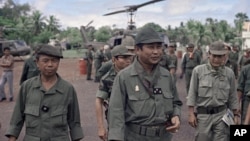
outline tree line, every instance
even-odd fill
[[[43,15],[41,11],[34,9],[27,3],[23,4],[16,3],[12,0],[5,0],[7,1],[0,0],[3,5],[0,9],[0,27],[2,27],[2,33],[5,39],[19,39],[24,40],[30,45],[34,45],[40,43],[48,43],[50,39],[55,38],[59,40],[63,40],[67,42],[72,45],[79,45],[83,43],[83,41],[80,32],[80,27],[68,27],[65,29],[61,28],[60,20],[53,15],[47,17]],[[149,26],[153,28],[157,31],[163,33],[167,35],[170,41],[178,42],[182,45],[186,45],[187,43],[192,42],[198,45],[207,45],[216,40],[220,40],[228,43],[235,44],[242,44],[241,36],[243,23],[249,20],[248,14],[239,12],[235,15],[234,20],[234,25],[230,25],[226,20],[220,20],[209,17],[206,19],[205,23],[192,19],[189,20],[185,23],[181,21],[179,27],[171,27],[170,25],[163,27],[156,23],[146,23],[145,26]],[[97,29],[91,25],[88,29],[88,36],[90,40],[94,40],[104,42],[108,41],[116,32],[123,29],[112,28],[111,26],[103,26]]]

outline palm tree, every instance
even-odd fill
[[[44,29],[45,25],[46,25],[44,21],[46,20],[46,17],[41,15],[43,14],[39,11],[34,11],[31,17],[32,18],[33,26],[33,31],[34,35],[39,35],[37,34],[41,33],[42,29]]]
[[[236,29],[238,36],[241,36],[242,31],[242,27],[244,22],[249,20],[248,15],[247,17],[246,13],[238,13],[235,15],[236,19],[234,21]]]
[[[59,32],[60,24],[59,26],[59,21],[55,16],[51,15],[50,17],[49,15],[49,19],[46,19],[47,23],[48,23],[47,26],[47,30],[54,33],[58,33]]]

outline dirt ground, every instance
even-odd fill
[[[95,95],[98,88],[98,83],[94,83],[93,81],[86,81],[86,75],[81,75],[79,68],[79,59],[62,59],[59,68],[58,72],[61,77],[73,84],[77,92],[81,115],[81,123],[84,131],[85,137],[82,141],[101,141],[97,135],[97,129],[95,113]],[[8,127],[10,120],[11,115],[15,104],[15,99],[17,96],[21,71],[22,71],[23,63],[19,58],[16,58],[14,70],[14,102],[7,102],[9,101],[0,102],[0,121],[2,125],[0,132],[0,141],[5,141],[8,139],[4,135]],[[182,116],[181,120],[182,124],[181,128],[178,133],[174,135],[173,141],[192,141],[194,134],[194,129],[189,126],[187,122],[187,107],[185,106],[186,102],[186,98],[184,79],[180,80],[177,80],[177,86],[180,97],[183,101]],[[23,129],[18,140],[22,141],[24,134],[24,129]],[[6,86],[7,98],[8,96],[8,86]],[[0,72],[1,74],[1,69]]]

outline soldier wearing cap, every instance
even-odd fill
[[[237,63],[239,59],[239,46],[240,45],[236,44],[234,45],[233,45],[232,49],[229,55],[229,59],[232,60],[232,61]]]
[[[129,52],[135,54],[134,39],[130,36],[126,36],[126,37],[122,39],[122,43],[121,44],[127,48]],[[109,71],[112,66],[113,63],[112,60],[110,60],[104,63],[103,64],[98,70],[97,73],[97,77],[101,78],[102,77]]]
[[[92,68],[93,58],[94,54],[93,56],[94,52],[93,49],[94,51],[94,49],[92,45],[90,44],[86,46],[88,47],[88,49],[86,57],[87,61],[87,80],[94,80],[91,78]]]
[[[107,116],[108,107],[108,103],[111,93],[114,80],[117,73],[126,67],[131,64],[133,57],[134,54],[129,52],[127,48],[126,47],[122,45],[119,45],[114,47],[111,52],[113,65],[112,66],[108,72],[102,77],[100,83],[99,88],[96,95],[96,112],[98,127],[98,136],[103,140],[107,140],[107,133],[106,129],[104,125],[103,116],[103,105],[106,109],[105,114]]]
[[[185,47],[187,47],[187,51],[182,60],[182,65],[181,63],[182,71],[180,77],[181,79],[185,73],[186,88],[186,92],[188,93],[190,84],[190,80],[191,78],[192,72],[194,68],[195,67],[201,64],[201,60],[202,60],[201,56],[194,51],[194,44],[190,43]]]
[[[209,55],[209,59],[207,64],[203,64],[198,66],[194,68],[192,75],[190,87],[187,99],[188,110],[189,116],[189,124],[196,129],[195,138],[196,141],[224,141],[229,140],[229,127],[221,118],[227,113],[227,109],[233,110],[234,116],[234,121],[237,125],[239,121],[238,112],[238,103],[236,93],[236,88],[234,72],[229,68],[224,66],[223,63],[227,50],[226,50],[223,42],[217,41],[210,45]],[[195,112],[198,112],[196,117]]]
[[[58,48],[48,45],[43,45],[41,49],[37,52],[36,61],[38,67],[40,71],[40,75],[29,79],[22,83],[13,113],[11,119],[9,128],[5,135],[11,139],[8,139],[12,141],[16,141],[22,129],[24,122],[25,124],[26,130],[25,136],[23,140],[28,141],[46,141],[50,140],[57,141],[78,141],[83,138],[83,132],[81,126],[80,115],[78,101],[76,92],[73,85],[61,78],[57,72],[60,60],[63,57]]]
[[[108,139],[115,141],[150,141],[170,141],[172,137],[171,132],[177,132],[180,127],[180,115],[182,102],[179,100],[177,91],[175,85],[172,80],[171,73],[159,65],[162,54],[162,40],[158,33],[151,28],[147,27],[142,27],[135,38],[136,52],[136,57],[133,63],[118,73],[113,84],[109,106],[108,118],[109,122],[109,128]]]

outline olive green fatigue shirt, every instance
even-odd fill
[[[232,69],[235,75],[236,80],[238,77],[238,64],[232,60],[227,60],[225,64],[225,66],[226,66]]]
[[[110,70],[102,77],[100,82],[98,91],[97,92],[96,97],[98,97],[105,100],[109,100],[111,93],[114,80],[117,73],[116,72],[114,68],[114,66],[112,66]]]
[[[242,104],[241,108],[242,114],[242,121],[244,121],[246,114],[247,109],[250,99],[249,100],[250,96],[250,64],[245,66],[244,66],[241,71],[238,79],[238,85],[237,90],[242,92],[243,96],[242,94]]]
[[[198,65],[200,65],[201,61],[202,58],[200,57],[198,53],[194,52],[193,59],[190,59],[189,57],[189,53],[187,52],[184,56],[183,60],[182,61],[182,69],[184,73],[186,69],[192,69]]]
[[[102,51],[98,50],[97,50],[94,56],[94,63],[95,67],[97,70],[101,67],[102,63],[104,60],[104,55]]]
[[[12,116],[9,129],[7,131],[6,136],[13,136],[18,137],[22,129],[24,123],[25,121],[26,133],[23,141],[46,141],[50,140],[57,141],[70,141],[70,137],[72,141],[74,141],[83,138],[83,131],[81,127],[80,116],[78,101],[76,92],[74,88],[71,84],[64,80],[58,75],[58,79],[57,83],[51,88],[47,92],[43,87],[41,81],[40,76],[34,77],[24,82],[21,86],[14,110]]]
[[[145,71],[139,62],[137,58],[135,58],[134,62],[129,66],[119,72],[115,78],[110,99],[108,116],[109,120],[109,129],[108,140],[122,140],[126,137],[125,133],[126,125],[133,124],[148,126],[161,125],[165,124],[168,119],[175,115],[180,116],[181,112],[181,107],[182,103],[179,99],[175,84],[172,82],[172,78],[169,71],[158,65],[156,65],[151,75],[146,75]],[[139,75],[143,75],[147,80],[152,79],[156,76],[158,78],[154,85],[149,88],[157,88],[161,90],[161,94],[154,94],[150,93],[144,86],[143,82],[139,79]],[[167,131],[166,134],[170,134]]]
[[[238,62],[239,66],[239,68],[242,69],[242,68],[245,64],[246,61],[250,59],[250,58],[248,58],[244,55],[242,55],[239,60],[239,64]]]
[[[87,59],[87,79],[91,79],[92,68],[93,56],[93,51],[88,50],[86,57]]]
[[[106,62],[102,64],[102,65],[98,70],[96,75],[98,78],[102,78],[111,68],[113,64],[112,60],[110,60]]]
[[[31,57],[26,60],[25,60],[24,64],[23,69],[20,80],[20,85],[26,80],[32,77],[37,76],[39,75],[40,71],[37,66],[35,60],[35,56],[31,56]]]
[[[187,104],[188,106],[205,107],[216,107],[224,105],[227,105],[229,109],[233,110],[234,109],[238,109],[238,105],[236,89],[235,78],[233,71],[230,68],[226,67],[222,67],[217,71],[215,71],[212,67],[209,62],[206,64],[200,65],[194,68],[193,71],[187,100]]]
[[[164,54],[163,54],[161,59],[159,63],[159,65],[163,66],[162,67],[167,69],[168,71],[169,69],[169,67],[171,63],[169,55],[164,52]]]

